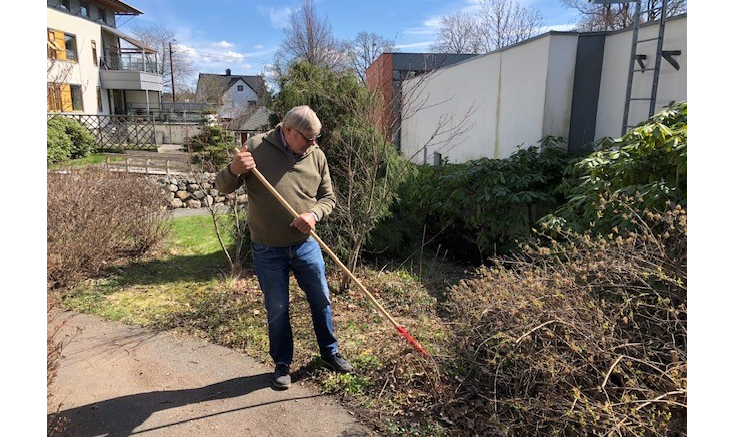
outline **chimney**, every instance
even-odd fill
[[[224,75],[229,76],[231,75],[231,71],[228,67],[228,69],[226,69],[226,74]]]

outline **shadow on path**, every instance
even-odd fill
[[[316,395],[285,399],[243,406],[226,410],[222,410],[216,406],[212,406],[211,413],[177,420],[173,417],[170,423],[137,430],[150,416],[157,412],[203,402],[243,396],[258,390],[271,387],[271,373],[263,373],[256,375],[231,379],[198,388],[164,391],[157,391],[124,396],[89,404],[59,412],[59,417],[66,420],[68,434],[77,437],[89,437],[103,435],[109,437],[126,437],[164,428],[173,427],[179,424],[276,403],[316,397],[323,395]],[[171,429],[171,435],[175,435],[175,431]]]

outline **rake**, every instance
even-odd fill
[[[395,320],[375,298],[360,281],[340,260],[337,256],[322,240],[312,229],[310,234],[335,262],[345,274],[346,274],[357,284],[360,289],[369,299],[378,310],[397,330],[413,346],[425,356],[429,356],[428,352],[408,333],[406,329],[395,321]],[[257,168],[252,168],[251,171],[270,192],[276,197],[283,207],[287,209],[294,218],[298,218],[299,214],[290,205],[266,179]]]

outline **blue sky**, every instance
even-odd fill
[[[121,17],[117,26],[128,34],[134,26],[147,27],[158,25],[175,32],[178,42],[191,52],[200,73],[222,73],[229,67],[233,74],[258,74],[267,70],[283,36],[283,26],[288,23],[288,15],[299,6],[300,0],[251,1],[233,0],[129,0],[128,4],[142,11],[142,15],[133,18]],[[478,0],[374,0],[368,1],[338,0],[314,0],[317,14],[328,21],[335,36],[340,39],[352,39],[361,31],[374,32],[394,42],[401,52],[426,52],[433,39],[440,17],[457,10],[470,11],[479,8]],[[558,30],[568,29],[576,20],[576,11],[562,7],[560,0],[516,0],[521,3],[538,8],[546,19],[545,25]]]

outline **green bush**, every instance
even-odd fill
[[[47,162],[52,163],[57,163],[67,159],[72,159],[83,158],[91,154],[96,148],[96,141],[93,135],[89,132],[85,126],[78,121],[64,116],[57,116],[47,122]],[[66,150],[68,153],[58,153],[59,149]],[[68,138],[67,142],[63,137]]]
[[[407,178],[399,192],[401,206],[394,208],[398,212],[392,220],[401,221],[418,219],[421,224],[415,227],[421,239],[432,239],[458,256],[473,262],[481,261],[496,253],[506,253],[516,247],[516,239],[530,236],[537,219],[557,207],[562,199],[555,192],[565,168],[573,158],[565,152],[562,138],[548,137],[535,146],[519,150],[507,159],[494,159],[484,158],[461,164],[445,164],[438,166],[420,166]],[[384,222],[379,230],[394,232],[404,228]],[[413,251],[413,244],[405,244],[406,249]],[[409,240],[416,242],[416,233]],[[373,241],[386,240],[376,236]],[[424,238],[424,223],[426,227]]]
[[[634,211],[664,211],[669,204],[686,206],[687,194],[687,102],[683,101],[668,107],[617,139],[603,138],[597,144],[598,150],[568,168],[565,173],[566,177],[560,187],[560,191],[569,200],[553,214],[543,218],[540,223],[551,229],[571,229],[579,233],[591,227],[604,235],[615,228],[633,230],[631,218]],[[619,198],[630,206],[623,207]]]
[[[55,164],[69,159],[73,145],[70,138],[65,132],[63,127],[58,123],[47,122],[47,164]]]
[[[231,159],[234,146],[234,135],[226,130],[223,126],[216,124],[205,124],[200,133],[192,138],[193,162],[201,164],[204,171],[217,172],[227,164]]]

